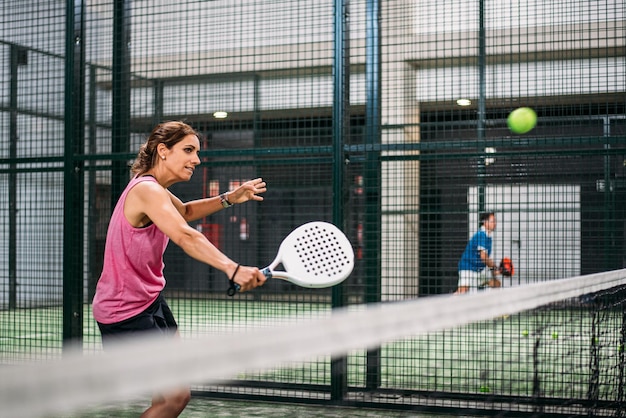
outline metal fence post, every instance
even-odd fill
[[[63,335],[64,347],[68,347],[78,341],[82,341],[83,331],[83,247],[84,211],[83,207],[84,195],[84,161],[76,157],[84,152],[85,68],[85,58],[83,28],[84,24],[84,6],[82,1],[69,0],[66,5],[66,39],[64,133],[64,209],[63,252]]]

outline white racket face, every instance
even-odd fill
[[[286,279],[300,286],[318,288],[332,286],[342,281],[350,275],[354,266],[354,253],[351,244],[342,231],[332,224],[323,222],[310,222],[297,228],[286,237],[281,244],[277,258],[269,268],[272,269],[281,262],[286,271],[272,271],[274,277]]]

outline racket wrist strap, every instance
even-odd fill
[[[230,276],[230,281],[233,282],[236,275],[240,267],[240,264],[237,264],[236,268],[233,273],[231,277]]]
[[[233,296],[235,294],[239,291],[241,286],[233,281],[240,267],[240,264],[237,264],[237,266],[232,275],[229,279],[230,283],[227,293],[229,296]]]

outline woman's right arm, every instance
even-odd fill
[[[164,233],[177,245],[181,247],[189,256],[222,271],[230,278],[237,268],[238,264],[221,252],[201,233],[189,225],[173,204],[168,191],[156,183],[150,182],[143,182],[136,185],[128,194],[124,211],[131,223],[130,218],[145,215]],[[256,267],[241,266],[237,272],[235,280],[241,287],[241,291],[246,291],[263,284],[266,278]]]

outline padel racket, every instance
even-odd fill
[[[314,288],[321,288],[333,286],[345,280],[353,270],[354,264],[354,252],[350,242],[340,229],[329,223],[317,221],[304,224],[293,230],[282,242],[275,258],[270,265],[262,269],[262,273],[268,278],[282,279],[303,287]],[[234,295],[241,287],[233,281],[228,291],[229,296]],[[284,270],[275,270],[279,265],[283,266]]]
[[[500,274],[506,277],[513,277],[514,273],[514,266],[512,260],[506,257],[501,260],[501,261],[499,265],[499,270]]]

